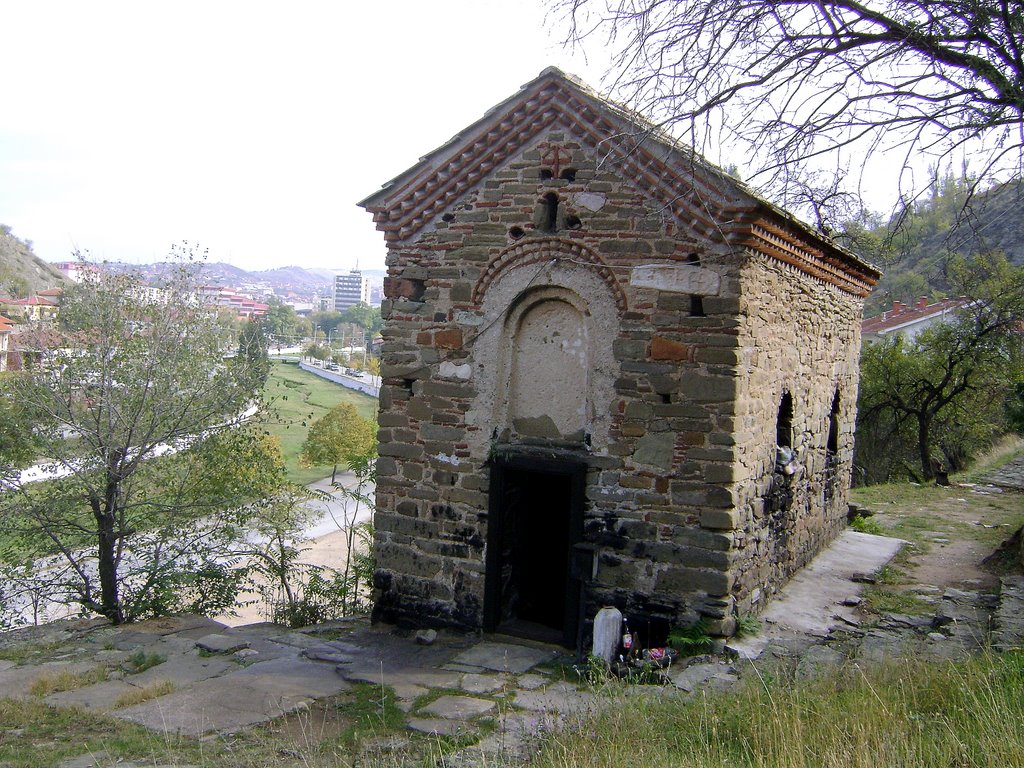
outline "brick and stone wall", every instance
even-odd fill
[[[468,156],[458,145],[440,150],[433,170],[413,169],[401,183],[411,190],[369,205],[389,239],[385,288],[376,526],[376,616],[389,621],[480,629],[484,620],[492,469],[509,454],[584,464],[582,539],[597,554],[596,574],[585,590],[585,616],[614,604],[635,621],[649,619],[665,627],[710,617],[713,631],[729,634],[736,611],[754,609],[840,530],[851,458],[861,303],[846,255],[801,246],[806,233],[775,209],[762,207],[761,234],[739,216],[728,222],[708,221],[711,210],[752,210],[748,191],[703,167],[674,168],[672,200],[650,194],[654,176],[607,161],[609,149],[576,123],[555,121],[496,163],[489,155],[472,187],[441,209],[422,180],[429,171],[445,185],[445,167]],[[789,431],[799,470],[782,480],[775,474],[780,402],[787,394],[791,407]],[[505,131],[502,114],[490,115],[465,138],[467,147],[492,124]],[[730,232],[746,226],[750,237],[739,241]]]
[[[389,254],[384,310],[377,528],[379,611],[385,617],[478,627],[483,598],[484,545],[487,540],[488,457],[505,446],[548,446],[584,457],[588,466],[585,538],[601,548],[592,605],[614,603],[632,611],[696,618],[707,593],[718,601],[727,593],[731,537],[705,527],[732,498],[724,486],[731,461],[730,418],[736,389],[734,375],[715,375],[723,367],[734,366],[740,258],[678,231],[659,205],[607,170],[597,171],[597,160],[561,130],[544,135],[505,168],[495,172],[479,193],[456,204],[416,243],[395,244]],[[522,378],[545,378],[572,390],[584,413],[563,432],[541,417],[550,400],[537,400],[537,415],[525,410],[510,390],[511,327],[526,303],[575,303],[585,316],[586,348],[567,373],[565,352],[548,357],[547,370],[518,371]],[[630,284],[634,267],[658,262],[713,275],[722,295],[703,297],[703,316],[693,316],[691,295]],[[540,233],[534,217],[545,193],[555,192],[565,216],[579,217],[579,228]],[[538,180],[542,154],[553,142],[570,154],[575,180]],[[521,361],[544,369],[544,354]]]

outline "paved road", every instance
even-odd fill
[[[304,537],[314,539],[337,531],[348,526],[369,520],[371,516],[371,508],[364,503],[357,503],[350,494],[356,490],[357,479],[350,471],[337,474],[336,485],[332,485],[329,477],[309,484],[308,488],[330,496],[310,501],[309,506],[319,512],[318,516],[303,532]],[[375,487],[369,483],[362,491],[363,495],[373,499]]]

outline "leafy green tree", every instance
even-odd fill
[[[13,398],[4,393],[15,390],[15,378],[28,374],[12,371],[0,373],[0,485],[6,475],[25,465],[37,456],[38,445],[33,429],[31,417]]]
[[[302,352],[304,356],[323,361],[328,359],[332,356],[330,350],[324,345],[310,343],[303,348]]]
[[[52,556],[65,563],[61,576],[74,601],[116,624],[163,611],[223,606],[238,585],[230,554],[244,522],[242,500],[271,493],[284,476],[280,453],[261,436],[238,428],[242,414],[257,407],[261,372],[245,355],[225,362],[233,337],[218,316],[195,302],[194,284],[183,269],[156,291],[129,276],[97,276],[66,290],[58,329],[38,333],[28,344],[41,352],[37,369],[12,379],[2,393],[5,408],[14,408],[32,420],[38,449],[55,479],[32,483],[12,479],[8,492],[0,494],[0,506],[20,556]]]
[[[959,260],[951,269],[951,281],[970,301],[955,319],[929,327],[910,341],[897,334],[865,347],[862,355],[858,430],[868,438],[857,449],[862,454],[872,435],[877,443],[888,443],[887,450],[896,454],[909,436],[923,479],[935,479],[938,451],[953,468],[1005,425],[1003,408],[1021,365],[1022,342],[1019,330],[1024,319],[1024,268],[1011,266],[1002,255],[990,255],[969,261]]]
[[[368,332],[371,336],[381,328],[383,323],[379,308],[370,306],[364,303],[360,302],[348,308],[342,312],[342,322],[350,323],[358,326]]]
[[[244,324],[239,334],[239,346],[236,360],[243,366],[248,367],[261,389],[265,384],[270,372],[270,364],[268,346],[268,340],[263,319],[252,317]]]
[[[331,482],[335,483],[337,466],[343,464],[350,467],[368,456],[372,456],[376,448],[376,429],[374,423],[360,415],[352,403],[340,403],[311,425],[307,437],[302,446],[301,458],[307,466],[332,464]]]
[[[267,313],[264,318],[264,331],[276,340],[294,343],[311,333],[312,328],[308,320],[298,315],[293,308],[276,297],[270,297]]]
[[[313,326],[319,328],[318,333],[323,334],[325,337],[336,329],[344,320],[341,312],[333,311],[314,312],[310,317],[310,321]]]

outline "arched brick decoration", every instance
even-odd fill
[[[491,260],[474,287],[472,297],[473,302],[479,305],[491,283],[506,269],[512,266],[522,267],[554,260],[570,261],[593,269],[609,288],[619,311],[623,312],[628,308],[626,296],[614,272],[596,252],[577,242],[558,237],[552,238],[533,239],[512,245],[502,251]]]

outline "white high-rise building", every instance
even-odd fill
[[[334,302],[335,311],[342,311],[359,303],[369,304],[369,284],[367,279],[363,277],[360,270],[352,269],[349,273],[336,275],[335,279]]]

